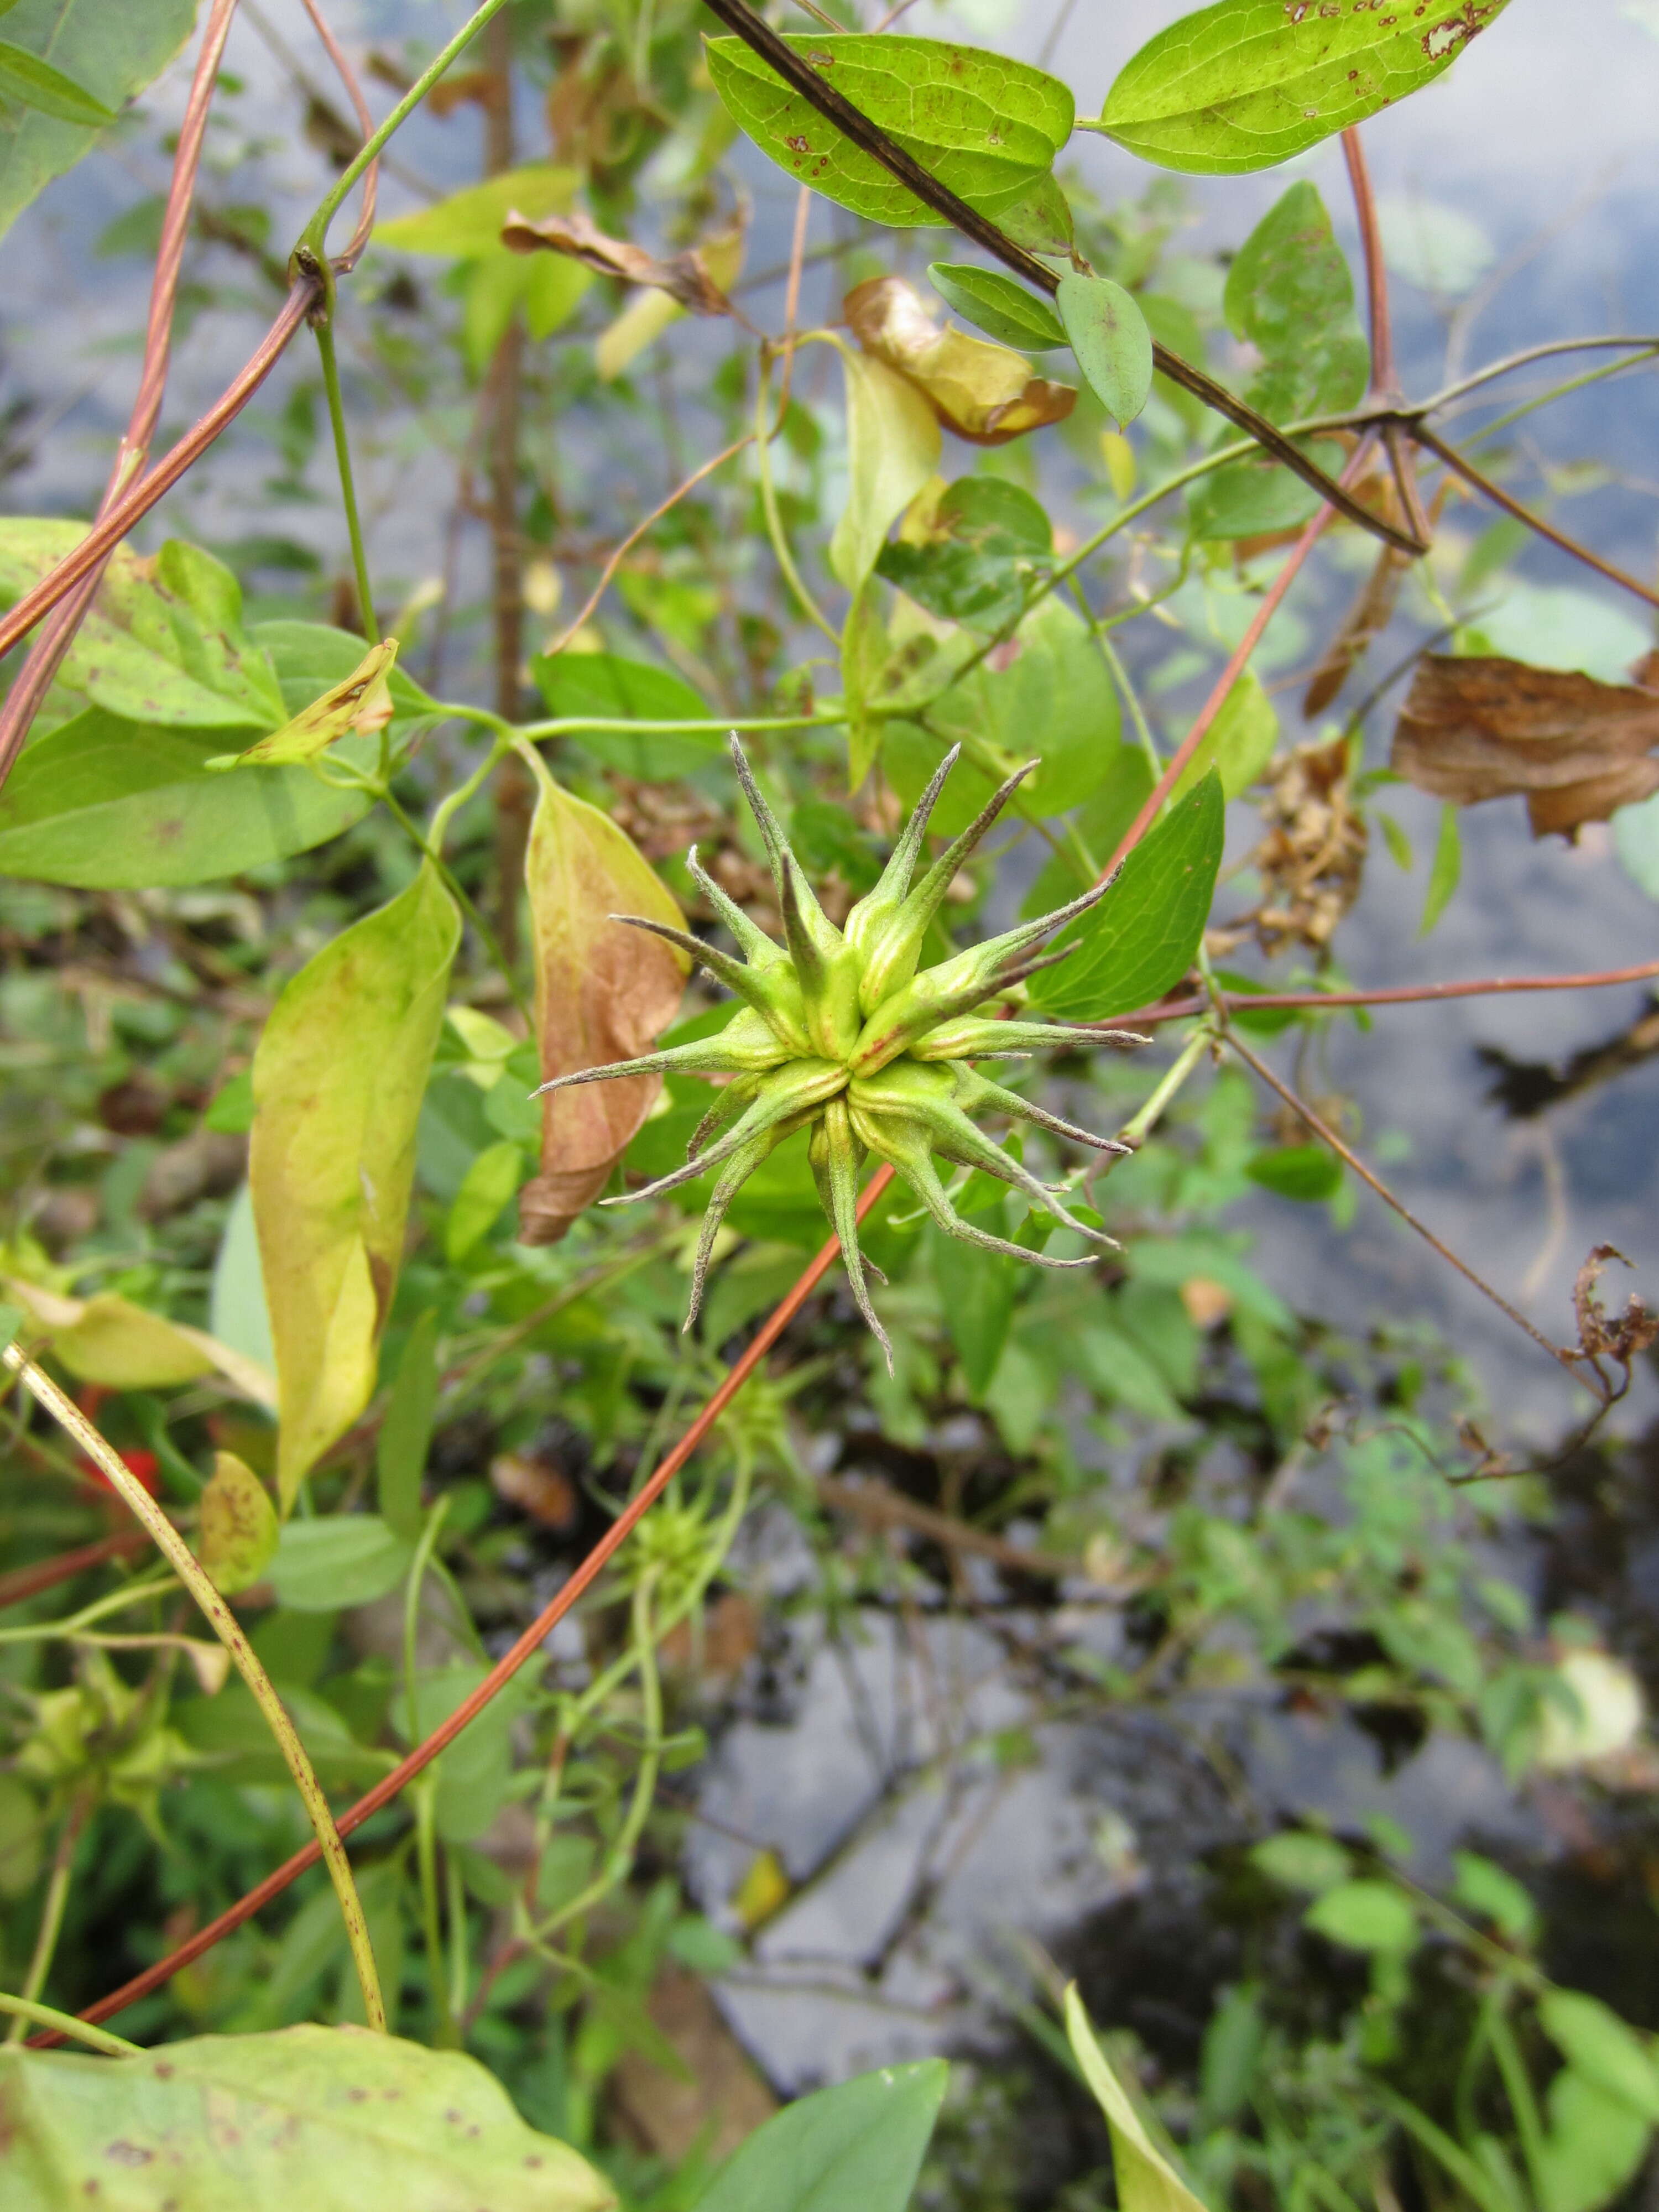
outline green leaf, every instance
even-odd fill
[[[1030,988],[1034,1001],[1062,1019],[1103,1019],[1152,1003],[1186,975],[1196,954],[1212,902],[1224,840],[1224,802],[1218,777],[1212,772],[1128,854],[1112,892],[1055,941],[1077,946],[1070,959],[1033,977]]]
[[[22,1309],[16,1304],[0,1302],[0,1350],[5,1349],[15,1340],[23,1323],[25,1316]]]
[[[938,416],[917,387],[882,362],[842,345],[841,350],[846,391],[848,459],[848,500],[832,535],[827,557],[832,575],[850,592],[856,592],[874,568],[891,525],[932,477],[939,460],[943,435]]]
[[[418,1115],[443,1014],[447,982],[460,933],[453,899],[428,864],[395,901],[356,922],[322,949],[284,988],[258,1043],[253,1073],[256,1107],[249,1169],[278,1370],[280,1404],[278,1489],[286,1510],[305,1472],[362,1412],[374,1388],[378,1346],[402,1256]]]
[[[411,214],[378,223],[374,235],[376,247],[461,259],[508,253],[500,240],[502,228],[509,215],[520,213],[533,222],[547,216],[570,212],[582,179],[578,169],[548,164],[535,164],[501,172]],[[521,264],[526,258],[514,255],[509,258]]]
[[[261,1273],[251,1191],[244,1182],[230,1203],[215,1261],[210,1294],[210,1329],[216,1339],[252,1362],[270,1378],[269,1400],[274,1405],[276,1364]],[[242,1133],[252,1126],[251,1072],[246,1072],[248,1083],[246,1117],[237,1121],[236,1133]],[[204,1117],[204,1126],[215,1126]]]
[[[1320,1202],[1334,1197],[1343,1183],[1342,1162],[1320,1144],[1309,1144],[1270,1148],[1256,1153],[1245,1164],[1245,1172],[1252,1181],[1282,1197],[1304,1202]]]
[[[69,169],[91,149],[107,119],[167,68],[190,34],[197,12],[196,0],[148,0],[131,7],[110,6],[107,0],[25,0],[6,11],[9,70],[0,85],[0,237],[50,180]],[[98,112],[48,112],[41,99],[52,81],[95,104]],[[32,76],[32,92],[15,72],[46,69],[49,77]]]
[[[1119,2203],[1124,2212],[1206,2212],[1202,2202],[1189,2190],[1152,2142],[1137,2111],[1115,2076],[1097,2040],[1074,1983],[1066,1991],[1065,2013],[1068,2041],[1084,2080],[1101,2106],[1110,2131]]]
[[[734,2154],[696,2204],[696,2212],[905,2212],[947,2083],[949,2069],[941,2059],[886,2067],[793,2101],[764,2124]]]
[[[1053,551],[1052,526],[1044,510],[1029,493],[1003,478],[977,476],[960,478],[945,491],[924,530],[906,535],[882,548],[875,569],[934,616],[990,632],[1018,621],[1033,587],[1050,570]]]
[[[1457,809],[1449,803],[1442,808],[1440,825],[1419,936],[1424,939],[1432,932],[1458,887],[1462,872],[1461,830]]]
[[[1641,2167],[1651,2133],[1649,2122],[1595,2081],[1571,2065],[1556,2075],[1546,2099],[1549,2129],[1535,2160],[1541,2212],[1600,2212],[1616,2199]]]
[[[1529,1943],[1535,1938],[1539,1926],[1539,1913],[1527,1889],[1509,1873],[1483,1856],[1462,1850],[1454,1855],[1455,1893],[1460,1902],[1488,1921],[1513,1942]]]
[[[1371,1955],[1398,1954],[1409,1951],[1416,1943],[1418,1930],[1416,1914],[1407,1897],[1390,1884],[1381,1881],[1359,1879],[1347,1881],[1325,1892],[1304,1914],[1304,1923],[1313,1931],[1345,1948]]]
[[[617,2201],[608,2184],[574,2151],[524,2124],[501,2086],[476,2060],[356,2028],[303,2025],[270,2033],[188,2039],[125,2059],[9,2047],[0,2053],[0,2110],[6,2122],[9,2212],[59,2212],[70,2203],[118,2202],[125,2212],[218,2212],[362,2211],[366,2206],[421,2206],[421,2212],[475,2212],[485,2202],[526,2212],[611,2212]]]
[[[684,679],[669,672],[612,654],[565,653],[556,656],[535,655],[529,665],[550,716],[562,720],[665,721],[711,720],[708,707]],[[600,732],[580,731],[575,742],[603,763],[641,781],[672,781],[725,757],[724,740],[718,732],[690,734]]]
[[[269,1565],[268,1577],[281,1604],[298,1611],[320,1612],[371,1602],[398,1585],[408,1571],[415,1551],[411,1540],[397,1534],[379,1515],[339,1514],[305,1520],[291,1519],[283,1527],[280,1540]]]
[[[1331,1838],[1306,1831],[1288,1831],[1267,1838],[1252,1847],[1249,1856],[1253,1865],[1279,1886],[1317,1896],[1348,1881],[1352,1864],[1347,1852]]]
[[[101,129],[116,119],[114,113],[74,81],[23,48],[0,40],[0,99],[15,100],[48,117],[87,128]]]
[[[794,34],[786,42],[932,174],[979,212],[993,216],[1024,199],[1047,174],[1073,127],[1074,105],[1068,88],[1041,70],[982,50],[931,40],[872,34]],[[791,89],[742,40],[722,36],[705,41],[712,82],[729,112],[754,143],[788,175],[859,216],[893,227],[943,226],[943,220]]]
[[[420,1534],[422,1520],[421,1496],[439,1389],[436,1353],[439,1314],[430,1308],[417,1318],[405,1341],[377,1443],[377,1494],[381,1516],[399,1537],[413,1540]]]
[[[1046,300],[1004,273],[972,265],[936,262],[928,265],[928,276],[943,300],[963,319],[1001,343],[1028,350],[1045,350],[1068,343],[1066,330]]]
[[[279,769],[259,777],[225,777],[207,769],[216,740],[183,731],[137,726],[94,707],[27,748],[0,794],[0,874],[95,889],[184,885],[235,875],[320,845],[362,818],[374,802],[368,793],[331,788],[305,768]]]
[[[1328,211],[1315,185],[1304,180],[1293,185],[1261,221],[1231,265],[1224,296],[1224,313],[1232,335],[1256,349],[1261,362],[1246,390],[1249,402],[1274,422],[1290,422],[1351,409],[1364,397],[1370,374],[1370,347],[1358,321],[1352,273],[1334,234]]]
[[[1153,343],[1144,314],[1131,294],[1110,279],[1070,270],[1060,278],[1056,305],[1084,377],[1121,429],[1141,414],[1151,392],[1153,374]]]
[[[1502,11],[1508,0],[1442,0],[1389,13],[1332,7],[1318,0],[1220,0],[1220,3],[1187,15],[1153,38],[1122,70],[1109,94],[1097,127],[1130,150],[1160,166],[1197,174],[1237,174],[1273,167],[1429,84]]]
[[[198,1552],[204,1565],[220,1593],[231,1595],[259,1582],[278,1545],[279,1523],[269,1494],[255,1473],[236,1455],[223,1450],[216,1454],[214,1473],[202,1494],[199,1505]]]
[[[1194,536],[1206,541],[1226,541],[1266,536],[1294,528],[1309,520],[1319,504],[1319,494],[1277,461],[1261,455],[1231,463],[1200,481],[1190,495],[1189,507]],[[1341,444],[1332,439],[1301,438],[1293,441],[1298,451],[1328,476],[1340,476],[1348,457]]]
[[[1173,788],[1172,800],[1178,800],[1213,768],[1218,775],[1225,799],[1240,798],[1260,777],[1272,758],[1279,737],[1279,718],[1272,700],[1253,669],[1247,668],[1235,682],[1217,716]]]
[[[270,729],[285,718],[274,671],[262,649],[241,633],[241,591],[232,572],[200,548],[170,540],[151,560],[118,547],[92,607],[63,663],[57,688],[71,695],[70,710],[87,702],[132,721],[193,727]],[[0,602],[10,606],[85,537],[85,527],[75,521],[15,516],[0,521]]]
[[[1650,2124],[1659,2124],[1659,2069],[1644,2041],[1603,2002],[1582,1992],[1551,1988],[1537,2002],[1540,2022],[1574,2069],[1610,2097],[1620,2100]]]
[[[488,1233],[512,1199],[524,1176],[524,1157],[517,1142],[504,1141],[487,1148],[474,1159],[453,1203],[446,1227],[445,1257],[452,1266],[462,1261]]]

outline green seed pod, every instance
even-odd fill
[[[736,957],[684,933],[640,917],[612,917],[677,944],[744,1002],[720,1034],[623,1063],[582,1071],[542,1087],[661,1072],[728,1079],[691,1139],[686,1164],[644,1188],[601,1202],[611,1206],[665,1194],[710,1170],[718,1170],[695,1255],[688,1329],[696,1316],[724,1217],[743,1182],[793,1133],[811,1129],[809,1158],[824,1212],[841,1244],[855,1304],[891,1363],[890,1347],[873,1307],[858,1233],[858,1186],[868,1156],[890,1164],[940,1229],[960,1241],[1048,1268],[1089,1267],[1091,1259],[1060,1260],[993,1236],[957,1214],[934,1158],[998,1176],[1074,1231],[1100,1244],[1113,1241],[1070,1213],[1048,1187],[977,1127],[971,1115],[985,1109],[1016,1118],[1060,1140],[1118,1153],[1127,1147],[1081,1128],[972,1071],[968,1061],[1146,1040],[1127,1034],[989,1018],[974,1010],[1010,995],[1036,969],[1066,956],[1042,943],[1106,894],[1100,884],[1065,907],[918,973],[921,951],[956,872],[1006,804],[1026,770],[1013,775],[931,866],[921,869],[927,822],[957,754],[946,756],[876,884],[837,930],[816,897],[733,737],[732,758],[768,852],[785,933],[781,947],[750,920],[689,854],[689,870],[739,949]]]

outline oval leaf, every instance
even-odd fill
[[[992,337],[1009,345],[1041,350],[1067,344],[1066,331],[1046,301],[1003,273],[971,265],[937,262],[930,264],[927,274],[936,290],[956,313]]]
[[[321,1612],[371,1602],[398,1586],[406,1574],[415,1553],[412,1540],[398,1534],[379,1515],[347,1513],[287,1522],[269,1565],[268,1577],[282,1605],[297,1611]]]
[[[595,808],[573,797],[553,781],[538,760],[538,797],[526,852],[526,878],[532,915],[538,1038],[543,1079],[645,1054],[672,1019],[684,991],[686,957],[659,939],[611,919],[628,913],[684,927],[679,908],[623,831]],[[555,1243],[599,1194],[659,1093],[660,1078],[649,1076],[571,1087],[543,1097],[541,1173],[520,1194],[520,1236],[527,1243]]]
[[[266,1025],[253,1060],[254,1115],[249,1171],[279,1382],[278,1491],[286,1510],[303,1474],[362,1412],[375,1386],[378,1346],[401,1259],[413,1168],[416,1125],[443,1014],[446,988],[460,931],[455,905],[429,864],[401,896],[337,936],[287,984]]]
[[[1121,428],[1140,414],[1151,392],[1153,372],[1152,340],[1143,313],[1132,295],[1112,280],[1073,270],[1060,277],[1057,301],[1060,317],[1085,378]]]
[[[263,1483],[246,1462],[234,1454],[222,1450],[216,1454],[214,1474],[203,1493],[199,1505],[198,1554],[214,1583],[222,1595],[233,1595],[259,1582],[277,1547],[280,1530],[275,1510]]]
[[[362,2212],[365,2206],[420,2206],[422,2212],[475,2212],[485,2202],[526,2212],[610,2212],[617,2202],[609,2185],[574,2151],[524,2124],[503,2089],[476,2060],[349,2027],[299,2026],[270,2033],[191,2039],[125,2059],[9,2047],[0,2054],[0,2126],[13,2212],[50,2212],[50,2208],[109,2199],[136,2209],[167,2203],[176,2212]]]
[[[793,2101],[748,2138],[697,2201],[696,2212],[905,2212],[948,2084],[948,2068],[940,2060],[878,2069]]]
[[[1103,1019],[1152,1003],[1186,975],[1197,952],[1213,896],[1224,839],[1224,802],[1218,777],[1212,771],[1127,855],[1111,894],[1055,940],[1077,945],[1071,957],[1031,979],[1031,1000],[1063,1019]]]
[[[1220,0],[1220,3],[1184,17],[1155,37],[1127,64],[1112,87],[1097,127],[1149,162],[1192,173],[1242,173],[1274,166],[1429,84],[1502,12],[1508,0],[1460,0],[1380,13],[1373,8],[1334,8],[1317,0]]]
[[[979,211],[992,216],[1024,198],[1047,173],[1073,128],[1074,104],[1067,88],[1047,73],[988,52],[937,40],[873,34],[795,34],[785,42],[940,181]],[[731,115],[760,149],[793,178],[858,215],[892,227],[944,227],[944,220],[780,79],[767,63],[736,36],[706,40],[711,80]]]

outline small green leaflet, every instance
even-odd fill
[[[993,216],[1024,199],[1048,173],[1073,128],[1074,104],[1068,88],[1041,70],[979,49],[931,40],[868,34],[793,35],[786,41],[855,106],[952,191],[980,212]],[[893,227],[945,227],[942,219],[793,91],[740,39],[723,36],[705,40],[711,78],[728,112],[761,150],[791,176],[857,215]]]
[[[102,128],[115,120],[114,113],[71,78],[25,49],[0,40],[0,95],[53,118],[88,128]]]
[[[1100,1020],[1152,1003],[1185,975],[1198,950],[1213,895],[1224,838],[1224,802],[1219,779],[1212,770],[1127,858],[1114,889],[1093,911],[1066,928],[1055,941],[1077,946],[1071,957],[1032,978],[1031,1000],[1061,1019]]]
[[[1373,7],[1334,8],[1319,0],[1220,0],[1220,3],[1186,16],[1152,39],[1125,67],[1110,89],[1099,123],[1088,124],[1153,164],[1192,173],[1237,174],[1272,167],[1431,83],[1502,12],[1508,0],[1449,0],[1380,13]]]
[[[1153,343],[1143,313],[1132,295],[1112,280],[1073,270],[1060,277],[1057,296],[1060,315],[1084,376],[1120,428],[1136,418],[1144,409],[1152,385]]]
[[[1456,890],[1462,874],[1461,827],[1456,807],[1449,804],[1443,807],[1439,830],[1419,935],[1425,939],[1432,932]]]
[[[995,340],[1029,350],[1048,349],[1068,343],[1065,329],[1046,301],[1005,274],[970,265],[938,262],[929,264],[928,274],[935,289],[957,313]]]
[[[786,2106],[742,2144],[696,2202],[696,2212],[905,2212],[948,2081],[948,2069],[941,2060],[887,2067],[805,2096]]]
[[[1342,1163],[1321,1146],[1309,1144],[1273,1148],[1258,1152],[1245,1164],[1245,1172],[1253,1182],[1282,1197],[1303,1202],[1318,1202],[1334,1197],[1343,1183]]]

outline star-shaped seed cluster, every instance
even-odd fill
[[[734,734],[730,745],[737,773],[765,845],[776,888],[786,944],[779,945],[733,903],[689,854],[689,871],[740,949],[736,958],[684,932],[641,916],[611,917],[674,943],[744,1002],[718,1036],[556,1079],[543,1089],[660,1072],[723,1079],[719,1097],[691,1138],[687,1164],[644,1188],[602,1202],[611,1206],[656,1197],[718,1167],[696,1254],[687,1329],[696,1319],[719,1228],[740,1185],[786,1137],[810,1127],[810,1160],[825,1213],[839,1241],[855,1302],[891,1361],[890,1346],[871,1303],[855,1208],[866,1160],[888,1162],[942,1231],[966,1243],[1046,1267],[1088,1267],[1091,1259],[1061,1260],[994,1236],[957,1215],[934,1160],[992,1174],[1093,1243],[1113,1241],[1073,1215],[1052,1190],[976,1126],[972,1115],[987,1108],[1105,1152],[1128,1149],[1060,1119],[979,1073],[969,1064],[1070,1046],[1144,1043],[1132,1034],[988,1017],[975,1010],[1017,994],[1027,977],[1066,954],[1036,947],[1103,896],[1104,883],[1063,907],[922,970],[922,948],[953,878],[1035,763],[1008,778],[969,827],[928,866],[921,865],[927,822],[959,749],[949,752],[899,839],[878,882],[836,927],[823,912],[757,783]]]

